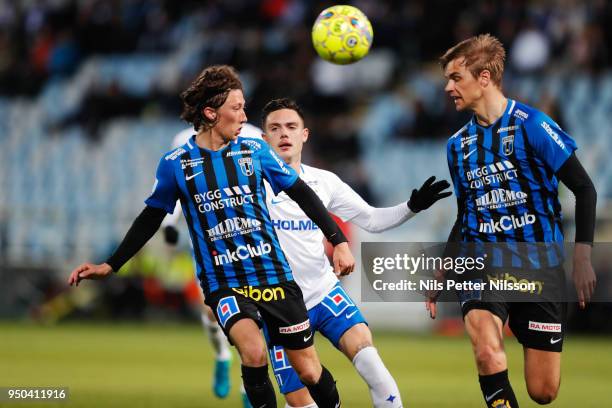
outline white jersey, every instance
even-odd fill
[[[286,193],[282,192],[275,196],[270,186],[266,182],[266,203],[273,223],[282,247],[291,267],[295,281],[301,288],[307,309],[311,309],[318,304],[338,281],[324,250],[324,235],[318,227]],[[302,164],[300,168],[300,176],[318,196],[326,208],[344,221],[352,220],[359,226],[370,231],[381,231],[403,223],[412,215],[405,203],[395,207],[384,209],[377,213],[380,227],[372,225],[372,216],[376,209],[370,206],[353,190],[334,173]]]

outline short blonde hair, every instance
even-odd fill
[[[487,70],[491,73],[491,78],[494,84],[501,88],[506,53],[501,42],[495,37],[489,34],[481,34],[483,35],[474,36],[459,43],[446,51],[439,61],[443,69],[453,60],[463,57],[465,66],[476,79],[483,70]]]

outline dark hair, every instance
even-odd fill
[[[267,118],[269,114],[275,111],[283,109],[288,109],[293,110],[297,113],[304,124],[304,115],[302,110],[300,106],[294,100],[287,98],[280,98],[278,99],[274,99],[268,102],[264,107],[262,111],[262,127],[265,132],[265,126]]]
[[[204,69],[195,80],[191,83],[189,87],[180,94],[183,105],[183,110],[181,114],[182,119],[192,124],[196,132],[201,129],[206,130],[211,128],[215,125],[216,121],[212,121],[204,116],[203,109],[209,107],[216,109],[225,103],[230,90],[242,90],[242,84],[236,71],[233,67],[226,65],[215,65]]]
[[[497,38],[489,34],[481,34],[483,35],[474,36],[459,43],[445,52],[445,53],[439,60],[444,70],[449,62],[458,58],[463,57],[465,66],[476,79],[484,69],[490,72],[493,83],[500,87],[504,70],[504,63],[506,54],[502,44]]]

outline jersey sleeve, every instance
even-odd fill
[[[535,112],[535,114],[525,122],[526,136],[529,143],[534,150],[538,158],[542,160],[556,173],[559,169],[577,148],[575,141],[564,131],[562,130],[556,122],[542,112]]]
[[[392,207],[375,208],[370,205],[357,193],[337,176],[333,173],[329,173],[330,176],[325,178],[328,182],[327,186],[330,190],[330,201],[328,205],[328,210],[345,221],[349,221],[366,231],[373,233],[379,233],[398,226],[404,223],[414,215],[409,209],[406,202],[401,203]]]
[[[348,221],[356,217],[361,213],[366,213],[370,208],[369,204],[357,193],[349,186],[345,183],[336,175],[331,172],[327,173],[325,178],[326,186],[329,190],[330,194],[330,200],[327,209],[332,213],[344,221]]]
[[[182,209],[181,205],[180,200],[176,202],[173,213],[167,214],[162,222],[161,226],[163,227],[170,226],[177,226],[181,216],[181,209]]]
[[[171,160],[170,160],[163,156],[159,163],[156,174],[156,179],[153,188],[152,194],[145,200],[145,204],[152,207],[162,209],[169,213],[173,213],[178,197],[178,189],[175,178]]]
[[[261,143],[261,148],[259,151],[259,157],[264,178],[268,181],[275,195],[284,190],[292,186],[298,178],[297,172],[289,166],[271,149],[269,145],[262,141],[257,141]]]

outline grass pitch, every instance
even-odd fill
[[[65,386],[70,388],[69,401],[64,403],[0,403],[1,406],[118,407],[240,407],[239,386],[239,364],[236,356],[232,369],[233,387],[230,396],[224,400],[215,399],[211,390],[213,361],[211,347],[198,325],[130,325],[65,324],[54,326],[26,325],[0,322],[0,386]],[[386,364],[398,383],[405,407],[482,407],[483,403],[467,337],[451,338],[374,332],[375,343]],[[608,405],[610,385],[612,381],[612,339],[573,337],[566,338],[562,360],[562,384],[559,396],[551,407],[601,407]],[[319,335],[315,343],[323,362],[337,378],[344,408],[371,407],[366,386],[347,359]],[[522,407],[538,406],[528,399],[522,375],[522,349],[513,338],[506,341],[511,380]]]

